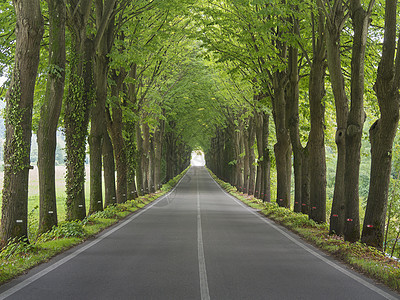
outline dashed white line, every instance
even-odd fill
[[[200,285],[201,299],[204,300],[209,300],[210,298],[207,278],[206,265],[205,261],[204,248],[202,232],[201,215],[200,200],[198,180],[198,177],[196,177],[197,193],[197,222],[198,244],[198,257],[199,269]]]

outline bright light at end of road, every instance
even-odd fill
[[[192,152],[191,165],[194,166],[205,166],[205,162],[204,153],[202,151],[198,150]]]

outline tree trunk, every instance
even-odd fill
[[[174,177],[179,173],[181,167],[182,159],[182,145],[178,145],[177,149],[176,147],[176,152],[174,153],[175,159],[175,160],[177,163],[174,168],[173,178]]]
[[[263,152],[264,154],[263,147],[264,144],[263,139],[263,114],[262,112],[258,112],[255,117],[256,129],[256,134],[257,150],[258,154],[257,165],[257,169],[255,187],[255,197],[259,199],[264,198],[262,197],[261,196],[262,191],[263,173]]]
[[[290,208],[291,166],[291,146],[289,132],[287,128],[286,116],[287,112],[285,97],[284,80],[282,74],[276,73],[274,80],[274,97],[273,101],[274,115],[277,142],[274,146],[275,157],[276,161],[277,179],[277,202],[279,206]]]
[[[127,185],[127,181],[128,167],[126,155],[126,148],[123,136],[122,135],[122,128],[114,128],[117,132],[113,132],[113,141],[115,160],[116,164],[117,176],[117,203],[122,203],[126,202],[127,198],[128,189]],[[114,109],[113,113],[120,113],[122,115],[122,111],[116,111]],[[114,122],[116,120],[114,117]],[[122,126],[122,121],[120,125]]]
[[[142,148],[142,156],[141,163],[143,175],[142,180],[143,178],[143,185],[144,193],[147,194],[150,192],[150,141],[150,131],[148,123],[144,122],[143,122],[140,127],[141,127],[142,137],[143,135]],[[176,175],[175,173],[173,177],[177,176]]]
[[[136,171],[135,173],[137,163],[136,159],[137,159],[136,147],[135,136],[136,135],[135,128],[135,124],[131,121],[127,121],[125,124],[126,133],[125,148],[126,152],[127,168],[127,187],[128,197],[127,195],[128,200],[132,200],[138,197],[138,194],[136,184]]]
[[[55,156],[57,141],[56,135],[60,113],[61,112],[65,78],[65,64],[66,60],[65,43],[65,32],[66,10],[65,3],[55,0],[48,1],[49,16],[50,36],[49,64],[51,67],[48,77],[44,102],[42,106],[38,128],[38,155],[39,183],[39,200],[40,204],[39,215],[39,234],[48,231],[53,227],[57,225],[57,215],[55,179]]]
[[[215,159],[215,161],[220,178],[222,178],[225,182],[226,180],[226,176],[225,169],[226,171],[225,165],[226,161],[224,148],[225,146],[225,132],[218,128],[217,133],[217,146],[216,144],[217,155]]]
[[[13,0],[17,20],[16,29],[15,62],[10,87],[6,96],[6,114],[5,118],[6,128],[6,139],[4,151],[4,176],[0,246],[5,245],[10,238],[19,237],[27,237],[28,197],[28,178],[30,166],[30,153],[32,121],[33,96],[39,60],[40,43],[43,35],[43,21],[40,8],[40,0]]]
[[[337,161],[335,181],[334,191],[330,221],[330,234],[343,235],[344,231],[345,217],[345,204],[344,181],[346,148],[345,143],[345,136],[348,113],[348,99],[346,94],[344,77],[342,71],[342,66],[340,52],[341,43],[340,42],[340,36],[345,19],[344,12],[345,7],[343,1],[337,0],[338,3],[334,6],[334,10],[328,15],[327,20],[326,40],[327,46],[327,58],[328,66],[332,88],[335,100],[337,128],[335,141],[337,146]]]
[[[216,131],[216,135],[215,137],[211,139],[210,148],[209,152],[207,154],[207,166],[211,169],[214,174],[223,180],[219,167],[218,160],[221,159],[220,154],[221,153],[219,148],[218,147],[220,144],[220,137],[219,128],[217,128]]]
[[[277,196],[276,201],[280,207],[284,207],[289,208],[290,206],[290,181],[288,181],[287,170],[288,163],[287,161],[289,150],[290,143],[288,137],[284,133],[280,133],[279,141],[274,146],[274,150],[276,162],[277,178]]]
[[[249,160],[249,171],[248,190],[248,194],[250,195],[254,195],[255,189],[256,170],[255,163],[255,154],[254,150],[256,133],[255,122],[255,116],[253,116],[252,118],[251,116],[249,123],[249,128],[248,141],[247,143],[249,156],[248,154]]]
[[[243,154],[243,148],[242,144],[243,140],[243,132],[244,126],[243,121],[239,121],[239,125],[237,129],[232,128],[234,129],[233,136],[234,134],[235,156],[236,163],[235,168],[235,181],[234,185],[235,185],[238,191],[243,192],[243,183],[244,185],[243,176],[243,172],[244,162],[242,152]]]
[[[139,153],[139,146],[137,142],[137,120],[131,120],[126,120],[123,127],[118,131],[118,135],[120,135],[125,144],[124,148],[127,165],[127,170],[126,168],[127,176],[127,199],[132,200],[138,197],[141,193],[141,184],[139,187],[139,178],[141,181],[141,173],[138,173],[137,170],[140,161],[138,157]],[[126,94],[128,95],[127,99],[132,103],[137,104],[137,93],[136,86],[133,82],[124,86],[124,89],[127,90]],[[129,73],[131,78],[137,78],[137,67],[135,63],[131,68]],[[120,84],[123,85],[123,79],[127,76],[127,72],[122,76],[120,75],[124,72],[122,67],[118,75],[121,79]],[[125,128],[125,138],[122,133]],[[121,179],[121,184],[124,184],[122,177]],[[137,115],[137,110],[132,111]],[[122,186],[120,190],[125,190]],[[121,120],[122,123],[122,117]]]
[[[351,10],[354,32],[354,37],[352,55],[352,59],[351,98],[351,106],[348,117],[345,142],[346,146],[345,191],[345,224],[344,237],[346,241],[355,242],[359,240],[360,236],[359,207],[359,175],[360,157],[361,141],[365,116],[363,105],[364,83],[364,67],[365,51],[369,22],[370,14],[363,9],[360,0],[351,1]]]
[[[177,162],[175,160],[176,144],[175,135],[173,131],[175,126],[173,122],[170,122],[169,125],[171,129],[166,133],[165,145],[166,161],[166,180],[167,182],[173,178],[174,176],[174,166],[175,166]]]
[[[105,107],[107,95],[108,63],[109,65],[108,55],[112,48],[114,36],[114,18],[111,16],[115,8],[116,0],[105,1],[102,0],[94,2],[95,6],[96,28],[96,34],[94,38],[95,70],[94,74],[96,99],[91,110],[91,123],[89,140],[90,148],[90,208],[89,213],[103,210],[102,197],[102,148],[103,139],[107,129],[106,124]]]
[[[235,158],[233,149],[234,149],[234,143],[233,145],[234,136],[232,136],[231,124],[229,124],[225,130],[225,135],[226,135],[225,139],[224,152],[225,161],[224,166],[225,164],[225,169],[224,174],[225,172],[226,181],[233,185],[234,183],[234,178],[235,180],[234,174],[235,166],[231,163],[233,162]]]
[[[288,65],[289,79],[290,83],[288,89],[287,100],[289,108],[289,130],[291,142],[293,149],[293,158],[294,180],[295,191],[294,194],[294,212],[300,212],[303,203],[302,198],[303,174],[302,176],[303,154],[303,148],[300,140],[299,119],[299,85],[298,62],[298,50],[294,47],[289,47],[289,54]],[[298,22],[296,22],[296,28],[298,28]]]
[[[345,162],[346,156],[345,133],[345,127],[340,126],[338,120],[337,125],[336,136],[335,140],[337,147],[337,160],[334,191],[332,205],[330,220],[330,234],[334,234],[342,236],[344,234],[345,216],[345,188],[344,190],[345,182],[345,169],[346,165]]]
[[[161,168],[162,154],[162,150],[164,131],[164,120],[160,120],[159,123],[159,128],[156,130],[154,138],[155,151],[154,172],[154,185],[158,191],[161,187]]]
[[[107,85],[108,63],[105,50],[101,49],[99,54],[96,55],[95,64],[95,70],[94,74],[96,95],[96,100],[91,110],[91,122],[89,139],[90,153],[90,205],[89,214],[103,210],[102,183],[102,150],[103,137],[105,134],[106,127],[105,108],[105,104],[107,96]]]
[[[67,24],[71,35],[70,62],[70,73],[68,93],[65,103],[64,117],[66,148],[66,166],[67,170],[66,177],[66,221],[78,220],[82,220],[86,217],[85,194],[84,186],[85,180],[85,167],[87,130],[89,119],[89,107],[92,99],[93,89],[93,43],[86,36],[86,26],[91,6],[91,0],[85,0],[80,2],[79,7],[72,7],[75,5],[69,2],[69,10],[67,10]]]
[[[311,126],[309,141],[309,165],[311,177],[310,178],[310,206],[311,204],[310,218],[319,223],[323,223],[326,222],[326,164],[324,138],[324,108],[322,103],[324,92],[324,72],[325,72],[324,68],[320,65],[318,70],[312,69],[310,77],[317,76],[310,80],[310,85],[315,85],[310,87],[311,91],[310,96],[310,104]],[[316,70],[315,74],[312,73]]]
[[[379,99],[384,101],[393,102],[388,105],[392,106],[392,110],[385,113],[381,113],[381,118],[374,123],[370,129],[371,153],[371,166],[370,185],[366,210],[362,234],[362,242],[381,249],[383,245],[387,206],[391,171],[392,149],[394,139],[399,119],[399,109],[397,101],[393,101],[396,97],[392,91],[387,95],[388,99]]]
[[[137,190],[135,176],[134,178],[133,176],[128,178],[127,187],[129,192],[128,196],[128,200],[133,200],[137,198],[138,197],[138,193]],[[135,170],[136,169],[132,168],[132,172],[135,172]]]
[[[370,186],[362,234],[362,242],[374,247],[383,248],[384,232],[389,188],[391,171],[392,149],[395,136],[399,120],[400,80],[400,33],[398,39],[397,54],[396,51],[396,20],[398,16],[397,9],[397,5],[398,1],[392,0],[387,0],[385,10],[385,32],[382,55],[378,70],[377,80],[374,87],[378,100],[381,116],[370,128],[371,154],[371,165]]]
[[[104,207],[111,205],[116,203],[116,196],[115,177],[115,173],[114,152],[113,147],[108,131],[104,136],[103,147],[102,151],[104,168],[104,178],[105,192]]]
[[[92,100],[92,84],[93,64],[92,60],[93,46],[91,41],[86,40],[84,44],[84,50],[80,52],[75,52],[76,58],[73,59],[71,65],[76,65],[77,67],[72,67],[71,72],[70,85],[66,102],[64,123],[65,125],[66,151],[67,156],[66,163],[67,170],[66,181],[66,192],[67,196],[66,205],[66,220],[70,221],[77,220],[82,220],[86,217],[85,194],[84,186],[85,178],[86,141],[89,118],[89,107]],[[83,68],[83,73],[79,75],[80,68]],[[82,58],[81,53],[85,53]]]
[[[136,132],[137,153],[136,157],[137,157],[136,173],[137,187],[137,191],[139,196],[144,195],[145,193],[145,188],[143,184],[144,180],[143,163],[142,164],[143,158],[143,145],[142,147],[143,141],[141,127],[139,122],[137,122],[135,126]]]
[[[114,152],[115,161],[117,173],[117,186],[116,197],[117,203],[122,203],[126,202],[128,193],[127,180],[128,172],[127,151],[123,134],[123,115],[121,106],[121,102],[116,105],[114,105],[111,113],[108,109],[107,118],[107,126],[110,133],[111,138],[113,146]],[[122,86],[122,81],[125,76],[123,78],[119,78],[113,77],[116,82],[120,81],[116,85],[112,86],[112,96],[119,98],[120,90]]]
[[[263,158],[262,163],[262,184],[261,188],[262,200],[265,202],[271,202],[271,181],[270,176],[271,162],[269,149],[268,145],[269,133],[269,114],[264,112],[262,115],[262,136],[263,134],[262,142],[263,146],[262,147],[262,154]]]
[[[224,148],[225,146],[225,132],[220,129],[218,131],[218,139],[217,143],[218,155],[216,162],[216,163],[218,166],[218,171],[220,174],[221,178],[225,181],[227,180],[226,177],[226,171],[225,173],[226,168],[225,166],[226,160]]]
[[[318,16],[318,29],[316,33],[315,44],[313,51],[313,58],[310,75],[309,86],[310,115],[311,123],[311,127],[309,139],[309,152],[310,158],[309,163],[310,173],[314,175],[310,177],[310,202],[311,208],[309,218],[319,223],[326,223],[326,160],[325,155],[324,132],[325,123],[324,120],[324,110],[323,99],[325,95],[325,76],[326,64],[325,59],[326,55],[325,38],[325,18],[321,10]],[[322,2],[318,1],[318,7],[322,6]]]
[[[304,214],[310,215],[310,183],[311,179],[309,164],[310,159],[309,152],[309,144],[307,144],[307,146],[303,149],[303,153],[302,172],[301,170],[302,176],[302,187],[301,189],[302,193],[301,200],[302,198],[301,211]]]
[[[249,124],[246,126],[248,127],[243,129],[242,140],[243,149],[244,153],[243,162],[243,193],[248,194],[249,192],[249,187],[250,167],[250,159],[249,155],[250,155],[249,134]],[[250,121],[248,119],[248,124]]]
[[[148,187],[149,193],[153,193],[156,191],[155,182],[154,184],[155,172],[155,152],[154,137],[152,137],[151,139],[150,137],[149,150],[148,169]]]

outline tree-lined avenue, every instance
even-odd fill
[[[31,270],[28,274],[0,287],[0,299],[229,299],[398,299],[397,295],[348,270],[311,246],[305,244],[297,237],[248,208],[224,192],[213,180],[204,167],[192,167],[173,191],[143,210],[97,237],[41,266]]]

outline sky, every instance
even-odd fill
[[[193,166],[204,166],[205,164],[204,153],[201,152],[201,155],[199,151],[194,151],[193,153],[192,151],[192,155],[191,164]]]

